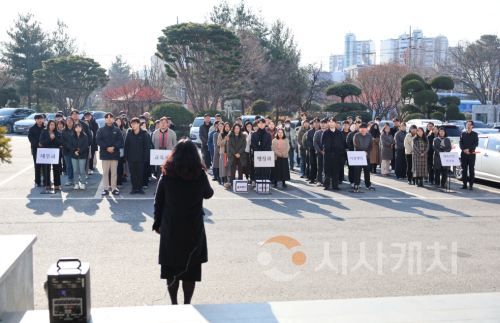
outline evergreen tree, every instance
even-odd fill
[[[18,83],[24,88],[27,96],[27,104],[30,109],[32,105],[32,97],[35,92],[33,84],[34,80],[33,72],[38,69],[42,68],[42,62],[52,57],[53,54],[51,50],[52,42],[49,35],[43,30],[40,23],[36,21],[31,13],[25,15],[19,14],[14,26],[7,31],[10,41],[1,43],[3,48],[1,62],[9,66],[10,70],[14,73],[22,77]]]
[[[131,66],[125,61],[123,59],[121,55],[116,56],[114,63],[113,61],[108,71],[110,79],[109,85],[113,88],[121,86],[124,82],[128,80],[131,74]]]

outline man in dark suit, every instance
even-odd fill
[[[324,190],[328,190],[330,186],[330,178],[332,182],[332,190],[340,190],[338,186],[339,184],[339,169],[341,161],[341,153],[343,146],[344,148],[342,133],[336,127],[336,119],[333,117],[329,119],[329,128],[324,131],[322,137],[321,141],[323,145],[324,157],[324,171],[325,175],[324,184]]]

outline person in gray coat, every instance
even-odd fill
[[[393,158],[394,139],[390,131],[389,125],[384,125],[382,130],[381,141],[381,157],[382,161],[381,166],[381,171],[382,175],[386,177],[390,176],[390,163]]]
[[[400,130],[394,136],[396,156],[396,175],[397,179],[402,179],[406,178],[406,174],[407,166],[406,161],[404,141],[406,136],[406,124],[401,122],[400,126]]]
[[[440,153],[445,152],[450,152],[452,148],[451,142],[447,135],[446,131],[444,127],[440,127],[439,130],[438,137],[435,138],[433,142],[434,153],[435,187],[439,188],[440,184],[442,188],[447,188],[446,180],[447,181],[449,166],[442,166]],[[442,173],[442,177],[440,176]]]
[[[291,126],[291,121],[286,119],[285,123],[284,130],[286,138],[289,140],[290,147],[289,152],[289,162],[290,170],[293,170],[294,166],[294,151],[297,146],[297,142],[295,140],[295,131]]]
[[[324,169],[323,164],[324,154],[322,141],[321,141],[323,133],[327,128],[328,126],[328,119],[325,118],[320,121],[320,126],[321,128],[317,131],[315,132],[313,142],[317,157],[317,168],[318,166],[317,175],[317,182],[316,186],[319,187],[323,185],[323,175]]]

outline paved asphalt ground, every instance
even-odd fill
[[[372,177],[376,191],[366,191],[362,194],[348,193],[348,185],[341,185],[342,191],[327,191],[307,184],[293,172],[289,188],[273,190],[271,195],[263,196],[253,192],[237,195],[212,182],[214,197],[204,203],[206,215],[205,223],[208,241],[209,262],[203,265],[202,282],[197,284],[192,304],[202,304],[375,297],[484,292],[498,292],[500,288],[500,185],[482,181],[476,184],[474,192],[458,190],[460,184],[452,179],[452,188],[458,192],[451,194],[429,188],[416,188],[394,178]],[[86,191],[74,191],[72,187],[63,187],[62,192],[55,195],[41,195],[42,188],[33,188],[34,171],[27,136],[12,136],[13,157],[12,164],[0,164],[0,234],[36,234],[38,238],[34,248],[35,309],[47,309],[47,300],[43,288],[48,268],[61,257],[76,257],[91,264],[92,307],[159,305],[170,304],[165,283],[160,277],[160,268],[157,263],[159,236],[151,230],[153,219],[153,199],[156,181],[152,180],[145,196],[129,196],[130,182],[125,183],[119,197],[101,197],[99,186],[102,177],[98,171],[88,178]],[[289,249],[278,243],[263,244],[266,240],[281,235],[292,237],[302,244]],[[294,265],[292,255],[301,250],[307,257],[303,266]],[[433,248],[435,241],[441,245],[439,264],[428,270],[436,259]],[[331,265],[319,266],[325,259],[325,249],[331,260]],[[409,255],[409,247],[421,245],[421,258],[415,248]],[[357,266],[359,260],[365,259],[369,266]]]

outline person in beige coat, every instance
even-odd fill
[[[271,171],[271,178],[274,182],[274,188],[278,188],[277,187],[278,180],[282,182],[282,187],[287,189],[286,181],[290,179],[290,171],[288,163],[288,155],[290,147],[289,141],[284,132],[285,129],[279,128],[272,142],[271,150],[274,152],[275,160],[275,167]]]
[[[176,134],[172,129],[168,128],[168,121],[166,117],[162,117],[160,120],[160,128],[154,131],[152,138],[154,149],[167,150],[173,150],[173,149],[177,143],[177,139]],[[158,182],[161,175],[161,166],[156,167],[157,178]]]
[[[231,165],[227,161],[227,153],[228,151],[227,146],[229,135],[231,132],[231,127],[229,123],[230,122],[226,122],[223,129],[222,133],[218,136],[217,140],[217,144],[219,147],[220,158],[219,161],[219,176],[223,185],[228,182],[228,178],[231,174]]]
[[[413,177],[413,155],[412,157],[413,151],[413,138],[415,134],[417,129],[416,125],[411,125],[410,130],[407,134],[404,140],[405,153],[406,157],[407,165],[407,176],[408,184],[411,185],[415,185],[415,180]]]

